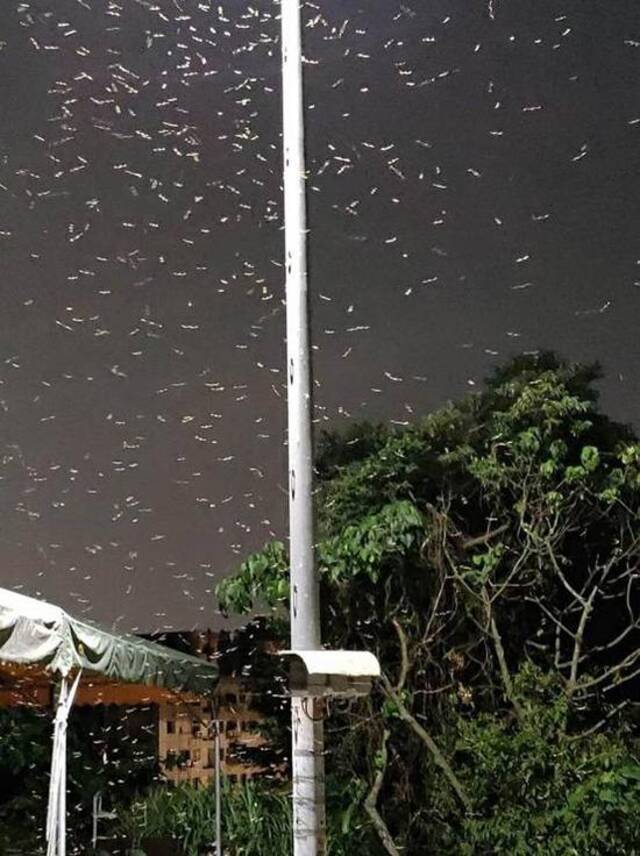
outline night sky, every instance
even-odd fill
[[[155,629],[218,625],[212,593],[214,582],[272,535],[283,535],[286,510],[285,404],[278,5],[271,2],[143,0],[13,0],[4,4],[0,26],[0,400],[2,456],[0,491],[0,585],[54,600],[74,612],[124,628]],[[640,303],[640,11],[636,0],[493,0],[323,1],[306,5],[310,257],[318,427],[338,427],[351,417],[405,421],[479,386],[491,366],[518,351],[553,347],[571,359],[600,360],[607,372],[602,402],[617,419],[639,423],[638,323]]]

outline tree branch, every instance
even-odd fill
[[[469,798],[446,758],[433,739],[423,727],[413,716],[404,704],[387,677],[383,674],[382,679],[386,692],[396,705],[399,718],[409,726],[425,745],[431,754],[435,762],[441,769],[468,813],[472,812],[472,806]]]
[[[408,647],[407,638],[402,627],[395,617],[392,622],[398,636],[401,653],[401,667],[400,672],[396,686],[396,692],[400,692],[403,688],[408,674],[409,668]]]
[[[584,732],[572,735],[568,738],[568,742],[574,742],[590,736],[599,730],[610,719],[623,709],[629,704],[629,699],[626,699],[618,705],[597,723]]]
[[[465,552],[477,546],[483,545],[489,542],[494,538],[500,535],[509,529],[510,523],[505,523],[493,530],[482,535],[470,538],[466,540],[462,543],[462,548]]]
[[[580,618],[574,643],[570,674],[567,686],[567,694],[570,698],[576,688],[578,672],[578,668],[584,635],[585,628],[590,614],[595,596],[598,591],[598,586],[594,586],[587,600],[584,604]]]
[[[387,764],[388,756],[387,745],[390,734],[389,730],[385,729],[379,754],[380,760],[380,765],[376,773],[373,784],[365,800],[364,805],[366,811],[369,816],[380,839],[382,844],[389,856],[400,856],[400,852],[396,846],[385,822],[377,808],[377,802],[382,786]]]
[[[506,658],[500,634],[494,617],[492,613],[491,602],[486,587],[483,587],[483,594],[489,627],[495,650],[498,662],[500,673],[504,687],[506,696],[512,705],[517,717],[521,722],[525,712],[514,694],[513,684],[506,660]]]

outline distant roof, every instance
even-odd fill
[[[211,694],[217,684],[219,673],[215,664],[130,634],[119,634],[75,618],[58,606],[0,588],[0,671],[3,663],[8,665],[10,674],[16,675],[15,667],[26,667],[29,672],[34,668],[51,676],[66,676],[80,669],[84,672],[106,677],[112,681],[160,688],[204,696]]]

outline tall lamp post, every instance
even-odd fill
[[[302,35],[300,0],[281,0],[283,107],[285,248],[286,266],[286,322],[287,344],[290,564],[291,582],[291,646],[293,650],[318,650],[321,646],[319,588],[315,564],[313,513],[312,406],[307,271],[307,244]],[[294,856],[322,856],[326,853],[324,758],[324,735],[319,700],[312,697],[294,698],[292,702],[293,843]]]
[[[290,577],[291,587],[291,651],[281,652],[289,661],[292,714],[293,830],[293,856],[326,856],[323,702],[326,698],[363,696],[370,692],[373,680],[380,675],[380,664],[371,652],[326,650],[321,647],[319,584],[315,563],[313,511],[312,408],[307,273],[306,183],[304,149],[304,113],[300,0],[281,0],[282,22],[284,171],[288,408]]]

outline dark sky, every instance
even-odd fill
[[[147,629],[217,624],[211,591],[216,580],[273,534],[282,534],[286,510],[284,424],[278,7],[270,1],[141,0],[10,0],[0,22],[0,228],[2,466],[0,470],[0,584],[43,596],[104,622]],[[607,372],[602,402],[618,418],[637,423],[639,402],[640,212],[640,11],[636,0],[493,0],[323,1],[306,5],[306,32],[311,253],[318,423],[338,427],[349,417],[405,421],[477,386],[492,365],[517,351],[549,346],[576,360],[601,360]]]

